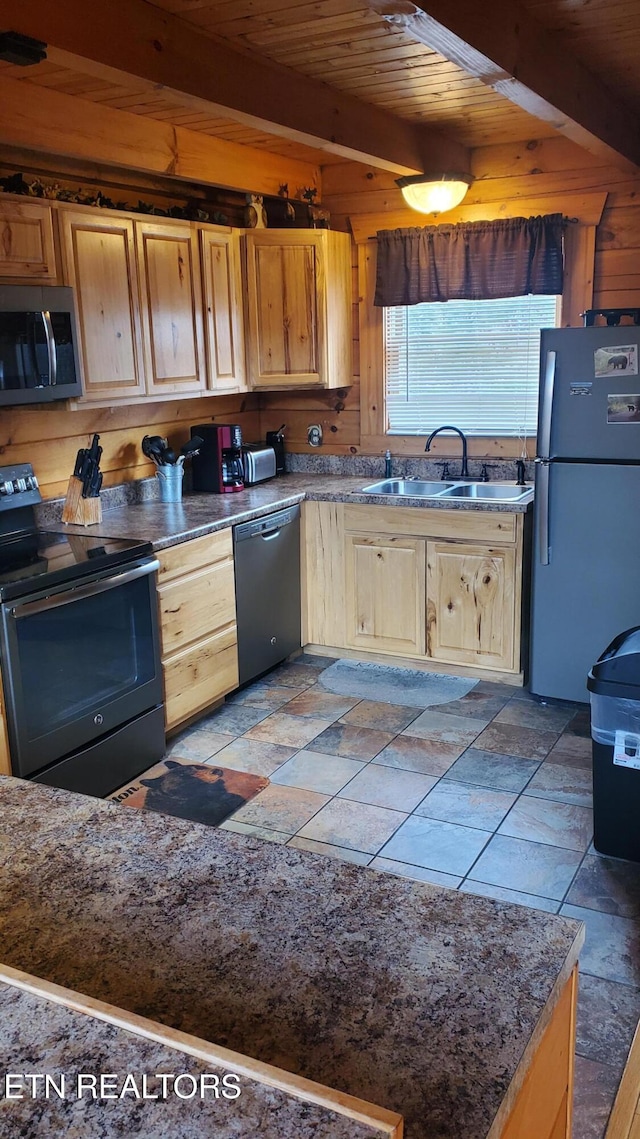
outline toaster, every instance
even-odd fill
[[[252,485],[270,479],[276,475],[276,455],[273,447],[260,444],[245,444],[242,448],[244,475],[245,485]]]

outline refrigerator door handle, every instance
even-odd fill
[[[550,458],[551,440],[551,427],[557,353],[553,351],[547,351],[543,383],[543,388],[538,435],[538,454],[543,458]]]
[[[535,504],[537,509],[538,540],[539,562],[546,567],[550,563],[549,546],[549,494],[550,466],[547,462],[536,460]]]

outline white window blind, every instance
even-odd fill
[[[451,423],[470,435],[494,435],[517,436],[536,434],[540,329],[557,325],[557,297],[528,295],[514,298],[474,301],[450,301],[384,309],[387,428],[389,434],[427,434],[440,425]]]

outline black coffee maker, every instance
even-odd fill
[[[206,491],[214,493],[232,493],[244,490],[244,482],[242,456],[242,433],[239,425],[212,424],[202,424],[191,427],[191,437],[198,436],[204,440],[200,453],[194,456],[192,461],[193,491]]]

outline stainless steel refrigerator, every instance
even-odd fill
[[[640,327],[625,326],[543,330],[541,340],[541,371],[535,489],[529,688],[541,697],[587,701],[586,677],[590,667],[616,635],[640,622]]]

